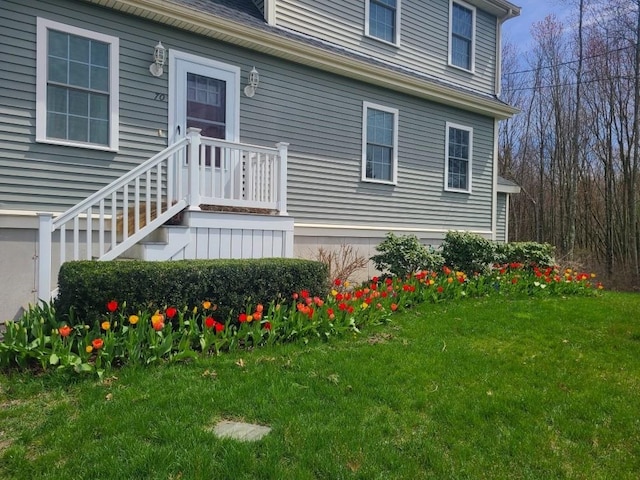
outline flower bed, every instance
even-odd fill
[[[163,361],[178,361],[231,350],[296,341],[325,340],[350,332],[358,333],[363,327],[389,322],[393,313],[426,301],[437,302],[492,295],[518,295],[539,296],[593,294],[603,288],[593,274],[550,268],[540,269],[512,263],[495,267],[490,274],[468,276],[445,267],[439,272],[419,272],[406,278],[390,277],[382,279],[375,277],[363,285],[353,286],[336,278],[329,296],[321,298],[306,290],[293,293],[288,301],[249,305],[241,312],[232,313],[225,318],[219,316],[214,299],[204,300],[200,305],[187,307],[171,306],[155,311],[139,310],[134,316],[124,313],[132,309],[114,299],[106,299],[104,314],[100,320],[90,325],[70,316],[73,321],[59,324],[52,306],[45,303],[31,307],[20,320],[6,323],[6,333],[0,345],[0,368],[18,367],[67,370],[79,373],[94,372],[101,376],[111,368],[128,363],[150,364]]]

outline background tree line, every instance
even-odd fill
[[[633,285],[640,285],[640,216],[638,212],[640,84],[640,0],[574,0],[575,15],[564,24],[552,15],[532,27],[534,48],[523,54],[514,44],[505,44],[503,54],[502,99],[520,109],[521,113],[500,124],[499,170],[501,175],[514,181],[522,187],[521,195],[513,195],[510,212],[510,236],[512,240],[532,240],[552,243],[558,247],[557,256],[562,260],[582,263],[610,274],[622,271],[633,276]]]

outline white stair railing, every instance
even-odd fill
[[[69,253],[72,260],[86,259],[109,260],[114,259],[187,206],[181,187],[181,168],[176,168],[180,158],[186,154],[188,139],[183,139],[154,156],[54,219],[51,213],[39,214],[39,250],[38,297],[47,300],[52,297],[51,279],[53,267],[53,234],[58,231],[59,252],[55,262],[58,267],[66,261]]]
[[[39,213],[38,280],[38,297],[47,301],[56,294],[52,289],[52,275],[67,260],[94,259],[103,261],[115,259],[189,205],[192,210],[199,210],[201,204],[265,209],[277,211],[281,215],[287,215],[287,155],[288,143],[278,143],[275,148],[235,143],[217,139],[201,137],[199,129],[189,128],[186,137],[172,145],[57,217],[50,213]],[[57,258],[53,254],[54,235],[57,231],[59,248]]]

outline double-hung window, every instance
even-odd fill
[[[449,51],[449,61],[450,65],[473,72],[474,68],[475,52],[475,7],[458,1],[451,0],[450,5],[450,28]]]
[[[473,129],[468,127],[446,122],[446,129],[445,154],[446,159],[445,164],[445,190],[471,193],[471,182],[472,146]]]
[[[366,12],[365,35],[397,45],[399,44],[400,12],[400,0],[366,0]]]
[[[363,137],[362,170],[362,180],[383,183],[395,184],[397,180],[398,123],[398,109],[363,102]]]
[[[44,19],[38,17],[37,28],[37,78],[36,141],[108,150],[118,150],[118,38]]]

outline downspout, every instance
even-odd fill
[[[505,197],[505,218],[504,239],[503,241],[505,244],[509,242],[509,225],[510,203],[510,194],[506,192]]]
[[[498,209],[497,195],[499,142],[499,120],[494,118],[494,138],[493,177],[492,200],[492,224],[491,228],[492,234],[492,240],[496,242],[497,234],[497,207]],[[502,64],[501,45],[502,32],[501,31],[502,25],[505,21],[518,15],[513,9],[509,8],[504,16],[496,18],[496,68],[494,82],[494,90],[496,97],[499,97],[501,90],[501,68]],[[505,221],[508,229],[508,216]]]
[[[494,118],[494,127],[493,142],[494,146],[493,159],[494,157],[493,166],[493,172],[492,203],[491,226],[491,240],[496,242],[497,236],[497,208],[498,210],[497,193],[498,167],[498,157],[499,135],[499,120]]]
[[[495,95],[499,96],[501,92],[501,77],[502,57],[501,52],[502,24],[506,21],[519,15],[512,9],[508,9],[506,14],[504,16],[496,18],[496,69],[494,83],[495,83],[494,88]]]

